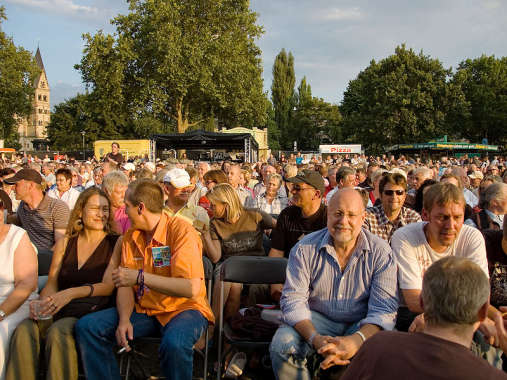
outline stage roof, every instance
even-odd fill
[[[201,130],[196,131],[192,131],[182,134],[177,133],[173,134],[165,134],[153,135],[151,138],[156,141],[157,149],[174,149],[199,150],[220,149],[224,149],[228,151],[240,150],[245,151],[245,140],[250,140],[250,144],[253,149],[258,150],[258,145],[252,135],[247,133],[236,134],[234,133],[229,133],[209,132]]]

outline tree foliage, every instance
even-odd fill
[[[312,97],[311,87],[304,76],[298,88],[296,108],[293,115],[292,128],[291,136],[297,141],[299,149],[304,150],[317,150],[320,144],[326,143],[339,142],[341,139],[340,125],[341,117],[338,106],[329,103],[320,98]]]
[[[271,102],[267,99],[267,116],[266,125],[268,133],[268,145],[271,150],[277,151],[281,149],[280,140],[280,132],[277,125],[275,115],[275,111]]]
[[[362,143],[371,149],[379,151],[385,146],[396,143],[417,142],[425,141],[443,134],[450,129],[450,122],[456,122],[458,115],[467,115],[469,106],[459,85],[448,82],[452,70],[444,68],[439,60],[430,58],[421,52],[417,54],[403,45],[396,48],[394,54],[377,63],[373,59],[367,68],[359,73],[356,79],[350,81],[344,95],[340,110],[343,116],[343,132],[348,141]]]
[[[148,115],[135,119],[130,118],[126,114],[111,112],[110,109],[104,107],[100,99],[94,92],[89,94],[80,94],[55,106],[51,117],[51,121],[47,127],[48,138],[53,148],[61,150],[80,150],[82,145],[82,137],[81,132],[85,132],[85,144],[101,139],[112,139],[147,138],[153,133],[160,133],[164,132],[164,126],[160,121]]]
[[[129,0],[130,10],[127,15],[119,15],[112,22],[116,27],[116,36],[107,35],[100,31],[94,35],[86,34],[84,56],[76,68],[80,70],[84,82],[92,88],[99,102],[109,113],[129,115],[133,119],[153,118],[166,125],[173,126],[180,132],[213,116],[226,126],[240,124],[246,126],[263,124],[265,120],[265,95],[262,88],[260,50],[254,42],[263,32],[261,27],[256,24],[256,14],[249,11],[249,0],[200,0],[190,1],[168,0]]]
[[[16,117],[27,117],[32,111],[32,102],[35,89],[33,85],[40,71],[32,54],[28,51],[15,45],[12,39],[5,34],[1,28],[2,20],[6,20],[5,9],[0,6],[0,138],[6,140],[6,144],[12,144],[16,139],[17,133],[16,129],[17,121]]]
[[[274,109],[275,121],[280,132],[280,140],[281,146],[287,149],[291,147],[294,139],[292,135],[290,126],[292,109],[294,105],[294,89],[295,83],[294,58],[291,52],[287,53],[283,48],[275,59],[272,70],[273,78],[271,88],[271,96]]]
[[[475,59],[468,59],[460,63],[453,79],[454,84],[461,87],[471,106],[470,113],[455,125],[455,130],[470,141],[479,142],[484,138],[488,138],[490,144],[507,144],[507,57],[498,58],[484,55]]]

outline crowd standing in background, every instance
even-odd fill
[[[138,157],[127,159],[121,154],[119,144],[113,142],[111,151],[102,159],[93,158],[83,162],[70,158],[54,161],[27,155],[0,159],[0,270],[0,379],[36,379],[43,367],[50,379],[78,379],[78,355],[87,379],[120,379],[115,350],[129,351],[134,338],[156,335],[161,337],[159,359],[162,372],[168,379],[191,379],[194,348],[214,344],[203,340],[205,330],[216,335],[220,308],[225,307],[224,320],[231,320],[241,308],[259,304],[272,304],[280,308],[280,321],[269,350],[274,376],[279,379],[310,379],[319,371],[325,374],[339,367],[345,379],[388,378],[410,373],[411,378],[443,378],[450,379],[505,378],[507,335],[502,314],[507,303],[507,163],[505,157],[444,157],[425,159],[402,156],[330,155],[324,159],[293,154],[264,162],[199,162],[186,159],[150,160]],[[234,283],[224,284],[224,299],[220,299],[219,269],[227,258],[237,256],[268,256],[288,259],[286,284],[240,286]],[[206,255],[215,266],[215,287],[206,290],[202,260]],[[45,363],[39,363],[41,349],[45,352]],[[207,292],[212,292],[212,303],[208,303]]]

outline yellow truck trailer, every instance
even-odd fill
[[[94,142],[94,152],[95,156],[99,159],[103,158],[107,153],[111,152],[111,145],[114,141],[120,145],[120,151],[126,160],[137,156],[142,157],[146,155],[150,156],[150,140],[144,139],[146,140],[98,140]]]

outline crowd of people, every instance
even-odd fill
[[[118,143],[112,143],[112,151],[102,159],[55,161],[26,155],[0,161],[0,291],[0,379],[37,379],[42,370],[49,379],[78,379],[79,361],[87,379],[120,379],[117,352],[130,351],[133,339],[145,336],[161,336],[159,359],[162,372],[167,379],[191,379],[194,348],[212,344],[204,339],[206,330],[212,338],[222,307],[225,321],[235,316],[242,307],[263,304],[280,305],[281,319],[268,351],[276,379],[311,379],[317,373],[339,372],[343,379],[385,379],[400,376],[413,379],[505,379],[507,334],[503,316],[507,300],[507,162],[504,157],[443,157],[436,159],[386,156],[344,155],[302,159],[301,154],[269,158],[264,162],[248,163],[171,160],[124,159]],[[218,279],[222,263],[231,256],[263,256],[287,258],[286,283],[245,287],[235,283],[225,283],[223,300]],[[214,263],[214,288],[206,289],[202,256]],[[211,305],[206,292],[212,292]]]

